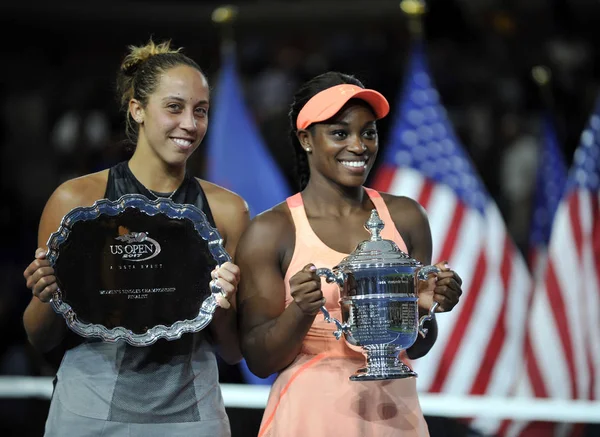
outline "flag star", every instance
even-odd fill
[[[447,131],[443,124],[439,122],[437,122],[431,126],[435,136],[439,139],[444,139],[447,135]]]
[[[417,129],[417,133],[420,139],[426,142],[432,138],[434,134],[432,129],[429,126],[423,125]]]
[[[417,161],[423,161],[427,159],[428,157],[428,153],[427,149],[423,146],[422,145],[418,145],[414,147],[414,150],[413,155]]]
[[[436,121],[440,118],[438,110],[432,106],[428,106],[423,109],[423,112],[427,120],[431,122]]]
[[[454,152],[455,148],[454,142],[448,139],[444,139],[441,143],[444,149],[444,151],[445,153],[450,154]]]
[[[411,154],[407,151],[403,150],[399,151],[395,154],[395,156],[396,164],[400,166],[410,166],[412,162],[412,158]]]
[[[599,177],[597,173],[592,173],[589,175],[588,184],[588,189],[593,190],[598,190],[599,184]]]
[[[422,164],[421,168],[423,173],[433,178],[436,173],[437,169],[435,163],[432,161],[424,161]]]
[[[439,94],[437,90],[430,88],[427,93],[429,102],[430,102],[433,104],[437,104],[439,101]]]
[[[447,159],[443,158],[441,158],[436,161],[436,166],[439,172],[448,172],[452,171],[450,164]],[[462,183],[462,178],[461,181]]]
[[[421,90],[416,90],[412,92],[411,97],[411,98],[415,104],[419,105],[423,105],[427,103],[427,93]]]
[[[430,80],[427,74],[425,73],[418,73],[413,76],[415,81],[416,85],[423,87],[428,87],[430,84]]]
[[[593,144],[594,140],[594,136],[593,132],[588,129],[587,129],[582,133],[581,137],[581,141],[584,145],[589,146]]]
[[[419,125],[424,122],[425,117],[422,111],[415,109],[408,111],[407,117],[410,123],[416,126]]]
[[[432,141],[427,144],[427,147],[431,152],[434,156],[443,154],[443,149],[440,143],[435,141]]]
[[[418,140],[419,140],[418,136],[415,131],[408,129],[402,132],[400,141],[410,147],[414,147],[418,145]]]

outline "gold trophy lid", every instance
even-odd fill
[[[337,267],[342,269],[347,268],[353,270],[357,268],[361,268],[396,265],[410,267],[416,267],[421,265],[418,261],[412,258],[406,253],[399,249],[396,243],[391,240],[383,239],[380,234],[384,227],[384,223],[379,216],[376,209],[373,209],[369,218],[364,227],[370,232],[371,238],[358,244],[355,250],[348,256],[341,261]]]

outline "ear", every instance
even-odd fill
[[[311,134],[306,130],[298,130],[296,133],[298,139],[300,143],[300,144],[305,151],[309,153],[312,151]]]
[[[144,119],[144,111],[143,107],[139,101],[135,99],[131,99],[129,102],[129,112],[134,120],[139,124],[143,123]]]

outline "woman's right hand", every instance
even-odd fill
[[[323,296],[321,288],[321,278],[316,273],[316,267],[312,264],[308,264],[299,272],[289,279],[291,295],[295,303],[305,315],[313,316],[317,314],[325,303],[326,300]]]
[[[50,301],[54,293],[58,288],[54,271],[46,257],[46,250],[43,248],[37,248],[35,255],[35,260],[25,269],[24,274],[27,288],[32,289],[32,294],[38,298],[41,301],[46,303]]]

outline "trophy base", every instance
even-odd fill
[[[350,381],[374,381],[378,380],[401,379],[412,377],[417,377],[417,373],[415,372],[403,363],[401,363],[394,368],[376,369],[362,368],[357,370],[354,374],[349,377]]]
[[[400,352],[403,350],[400,346],[391,344],[376,344],[363,346],[363,352],[366,358],[366,367],[358,369],[354,374],[349,377],[350,381],[370,381],[394,379],[400,379],[412,377],[417,377],[417,373],[401,361],[399,357]]]

